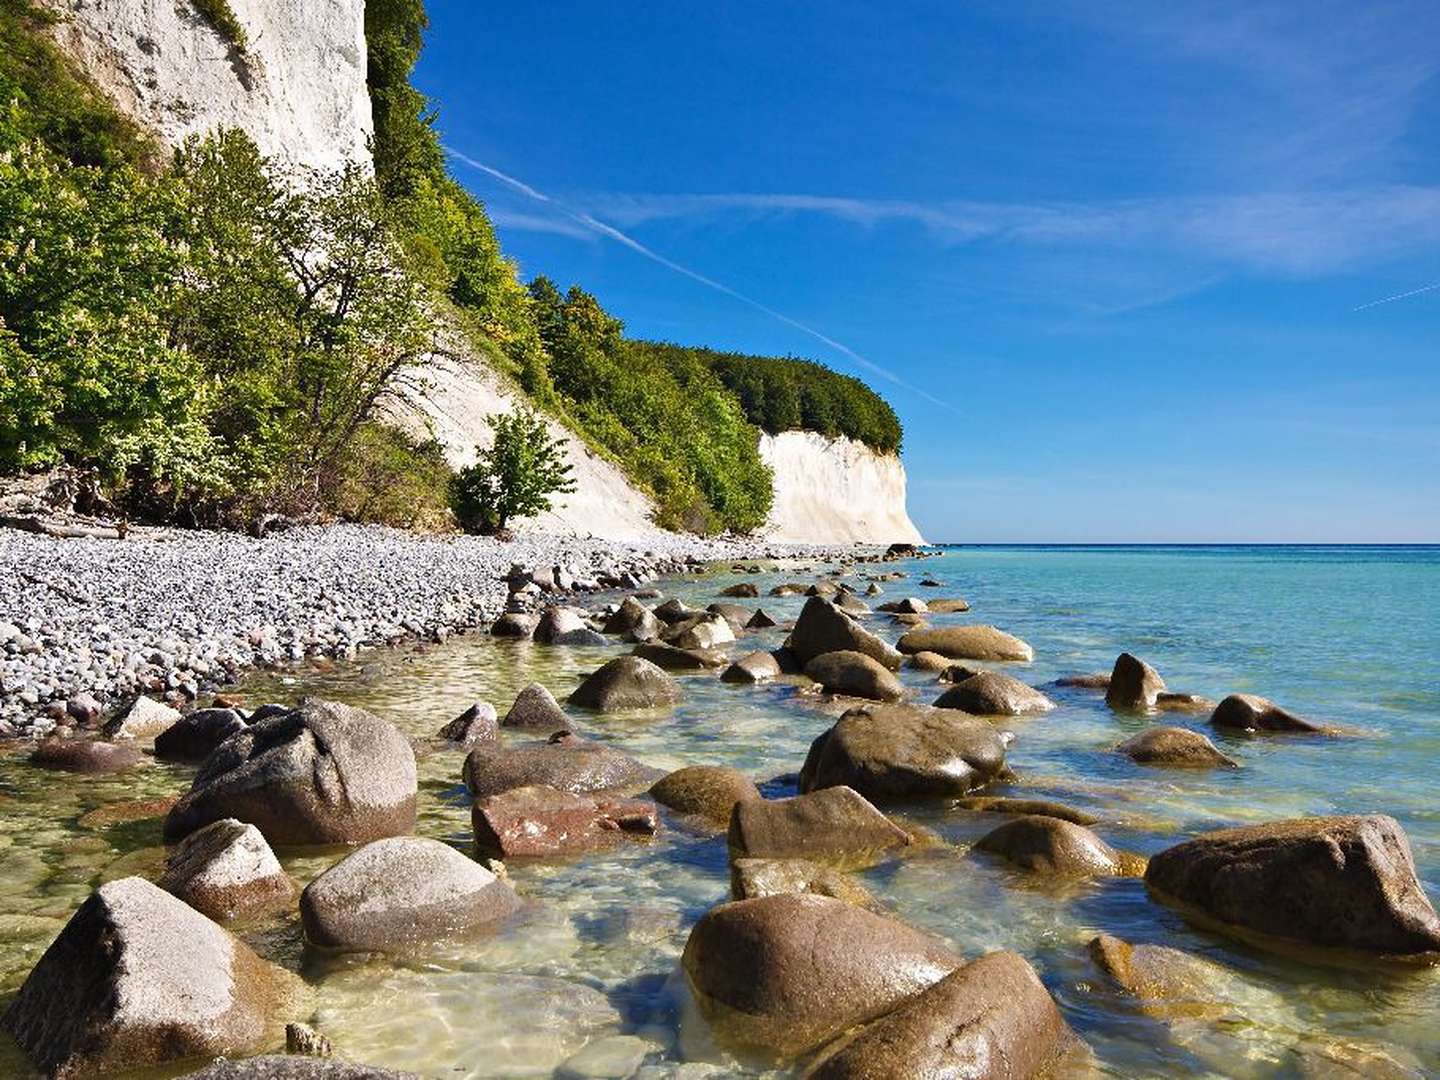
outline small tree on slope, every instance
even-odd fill
[[[488,419],[495,436],[491,447],[480,450],[477,463],[460,471],[452,485],[452,507],[465,531],[491,533],[503,530],[511,519],[531,516],[551,509],[551,496],[575,491],[571,465],[565,460],[562,442],[550,438],[543,421],[532,412],[519,406],[510,414],[495,414]]]

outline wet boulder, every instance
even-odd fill
[[[688,606],[677,598],[672,598],[665,601],[652,610],[655,616],[666,624],[675,624],[700,614],[701,612]]]
[[[181,719],[181,714],[171,707],[146,696],[139,696],[127,710],[110,721],[103,728],[104,736],[113,739],[152,739],[169,728]]]
[[[897,647],[901,653],[935,652],[953,659],[967,660],[1027,662],[1033,660],[1033,649],[1024,641],[992,626],[984,625],[967,625],[963,626],[918,628],[910,631],[901,637]]]
[[[955,665],[952,660],[938,653],[923,651],[914,654],[910,654],[906,661],[906,666],[915,670],[939,673],[943,672]]]
[[[1047,1075],[1076,1048],[1078,1041],[1065,1022],[1056,1004],[1029,963],[1014,952],[993,952],[957,970],[906,1000],[889,1012],[823,1052],[806,1073],[807,1080],[901,1080],[912,1077],[952,1077],[970,1080],[1020,1080]]]
[[[294,884],[284,872],[266,840],[256,827],[228,817],[190,833],[169,854],[159,886],[210,918],[219,921],[246,919],[289,906],[295,895]]]
[[[164,835],[175,840],[209,823],[229,816],[256,825],[273,846],[356,844],[411,831],[415,822],[417,777],[414,755],[408,740],[390,722],[364,710],[331,701],[306,699],[292,711],[255,722],[222,744],[202,765],[192,785],[167,816]]]
[[[298,978],[259,958],[247,945],[169,893],[137,876],[108,882],[89,896],[38,961],[0,1022],[40,1070],[55,1076],[109,1076],[192,1057],[240,1056],[273,1046],[286,1015],[298,1005],[302,987]]]
[[[605,623],[603,629],[606,634],[619,635],[630,635],[635,641],[646,641],[657,637],[660,632],[660,621],[648,608],[633,597],[625,597],[619,608]]]
[[[861,652],[891,670],[899,670],[901,655],[888,644],[862,626],[830,601],[816,595],[807,601],[786,643],[802,665],[825,653],[843,651]]]
[[[1159,694],[1166,690],[1165,682],[1154,668],[1144,661],[1125,651],[1120,654],[1115,663],[1107,686],[1106,703],[1115,710],[1140,711],[1154,708]]]
[[[204,708],[186,714],[154,738],[155,757],[162,760],[189,762],[201,762],[228,738],[244,729],[247,721],[238,710],[231,708]]]
[[[1239,768],[1238,763],[1218,749],[1210,740],[1200,733],[1178,727],[1156,726],[1148,729],[1119,744],[1115,749],[1140,764],[1180,767],[1205,768]]]
[[[575,729],[574,725],[549,690],[541,683],[531,683],[521,690],[500,723],[502,728],[529,732],[547,737],[557,732]]]
[[[699,817],[721,826],[728,825],[734,806],[742,800],[760,798],[759,790],[749,777],[735,769],[716,766],[689,766],[670,773],[651,786],[650,794],[659,803],[681,814]]]
[[[1407,836],[1393,817],[1369,815],[1295,819],[1205,833],[1153,856],[1144,877],[1150,893],[1210,927],[1258,942],[1299,945],[1430,961],[1440,958],[1440,921],[1418,878]]]
[[[1135,857],[1112,848],[1088,828],[1056,817],[1031,815],[1009,822],[992,831],[975,844],[976,849],[1001,858],[1022,870],[1058,876],[1130,876],[1139,872],[1144,863]]]
[[[911,845],[911,837],[862,796],[849,787],[836,786],[794,797],[774,800],[745,800],[735,803],[727,834],[731,858],[800,858],[853,865],[871,863],[884,854]]]
[[[728,603],[718,602],[707,605],[707,612],[724,618],[734,632],[738,632],[746,628],[755,612],[744,606]]]
[[[741,582],[721,590],[720,596],[731,598],[755,598],[759,596],[759,589],[753,582]]]
[[[135,767],[145,762],[142,753],[131,743],[120,744],[85,738],[51,738],[40,742],[28,759],[34,765],[51,770],[89,774],[114,772]]]
[[[739,900],[786,894],[810,894],[830,897],[875,910],[877,905],[872,895],[850,875],[840,870],[810,860],[795,858],[738,858],[731,862],[731,894],[733,899]]]
[[[1053,801],[999,796],[970,796],[955,800],[955,808],[974,812],[1007,814],[1020,816],[1029,815],[1049,816],[1084,826],[1094,825],[1100,819],[1094,815]]]
[[[736,641],[734,629],[724,616],[707,612],[673,625],[662,636],[662,640],[681,649],[711,649]]]
[[[885,702],[900,701],[904,696],[904,689],[891,671],[877,661],[862,653],[847,650],[827,653],[817,656],[804,666],[805,675],[821,685],[826,692]]]
[[[463,766],[463,779],[470,793],[479,799],[515,788],[540,784],[575,793],[638,787],[654,780],[656,772],[615,748],[558,732],[546,742],[505,748],[483,745],[471,750]]]
[[[731,664],[721,675],[722,682],[744,684],[754,684],[768,681],[782,675],[782,668],[776,657],[769,651],[757,651],[748,654]]]
[[[748,619],[745,624],[745,629],[764,629],[773,627],[778,625],[777,621],[762,608],[758,608]]]
[[[570,704],[599,711],[654,708],[670,705],[679,701],[682,695],[678,684],[660,668],[651,662],[635,656],[623,656],[610,661],[586,678],[568,699]]]
[[[658,829],[658,815],[654,802],[599,793],[574,793],[537,785],[517,788],[476,800],[472,808],[472,825],[478,850],[499,857],[546,857],[577,854],[609,846],[624,836],[652,837]]]
[[[1189,713],[1212,713],[1218,704],[1214,700],[1198,694],[1181,692],[1165,692],[1157,695],[1156,706],[1159,711]]]
[[[924,600],[912,596],[904,599],[883,603],[878,606],[877,610],[888,613],[897,614],[927,614],[930,609]]]
[[[590,630],[583,611],[570,607],[556,606],[547,608],[542,612],[533,634],[534,640],[543,644],[564,644],[567,637],[578,632]]]
[[[937,708],[956,709],[975,715],[1000,715],[1013,716],[1047,712],[1055,707],[1053,702],[1041,692],[1010,676],[997,672],[981,671],[957,682],[942,694],[934,703]]]
[[[1256,695],[1244,694],[1232,694],[1221,701],[1210,717],[1210,724],[1218,728],[1256,732],[1322,733],[1325,729],[1278,706],[1268,699]]]
[[[932,599],[926,602],[929,611],[934,614],[964,613],[970,611],[970,604],[966,600],[959,598],[942,598],[938,599]]]
[[[1104,690],[1108,689],[1111,677],[1110,673],[1102,672],[1097,672],[1064,676],[1055,680],[1055,685],[1059,687],[1093,690]]]
[[[1004,769],[1005,739],[991,724],[955,710],[908,706],[864,706],[845,712],[834,726],[813,742],[800,775],[800,791],[807,792],[844,784],[877,802],[923,797],[963,795],[991,780]]]
[[[498,617],[490,628],[491,636],[498,637],[525,640],[533,637],[540,620],[539,614],[527,612],[505,612]]]
[[[701,918],[690,933],[681,963],[696,1004],[720,1046],[781,1061],[793,1059],[818,1047],[849,1028],[878,1017],[961,966],[963,959],[941,942],[898,921],[829,897],[804,894],[782,894],[718,905]]]
[[[485,701],[476,701],[437,732],[439,738],[466,748],[477,744],[495,742],[499,739],[498,713],[494,705]]]
[[[707,649],[686,649],[660,641],[638,644],[631,653],[636,656],[653,664],[665,671],[686,672],[697,672],[711,670],[725,665],[727,659],[723,653]]]
[[[498,924],[519,909],[520,901],[509,884],[453,847],[434,839],[406,835],[379,840],[357,849],[314,879],[301,894],[300,911],[307,940],[313,945],[343,951],[396,952],[439,940],[466,935]]]
[[[1119,988],[1135,999],[1142,1013],[1160,1018],[1219,1017],[1230,1011],[1230,1000],[1243,996],[1235,992],[1238,979],[1233,973],[1209,960],[1172,947],[1154,944],[1133,944],[1108,934],[1100,934],[1089,943],[1088,950],[1096,966]]]

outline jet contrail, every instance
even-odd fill
[[[1352,309],[1353,313],[1436,290],[1440,288],[1440,281],[1422,287],[1364,304]]]
[[[566,217],[597,234],[605,237],[668,269],[746,305],[815,339],[847,357],[860,367],[904,389],[941,408],[960,414],[956,407],[911,384],[882,366],[871,361],[843,343],[714,279],[680,264],[654,251],[618,229],[584,212],[573,210],[533,187],[518,179],[447,146],[445,151],[457,160],[494,178],[531,199],[548,204]]]

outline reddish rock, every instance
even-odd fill
[[[608,846],[625,834],[647,837],[658,831],[658,813],[654,802],[595,794],[576,794],[538,785],[513,789],[477,801],[472,808],[472,823],[478,849],[502,858],[570,855]]]

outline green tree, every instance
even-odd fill
[[[511,519],[531,516],[551,509],[551,496],[575,491],[571,465],[565,460],[563,443],[550,437],[544,421],[530,410],[518,406],[511,414],[495,414],[488,419],[495,435],[491,447],[479,449],[478,462],[460,471],[452,485],[452,505],[457,519],[466,530],[491,533],[503,530]]]

